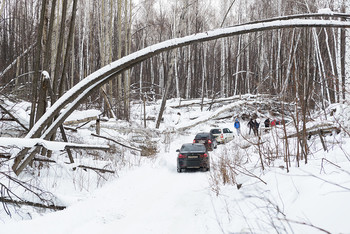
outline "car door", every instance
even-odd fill
[[[229,130],[231,129],[225,128],[223,130],[224,135],[225,135],[227,140],[232,140],[233,138],[233,132],[231,131]]]
[[[215,136],[211,133],[209,133],[209,138],[211,139],[212,143],[212,147],[215,148],[217,147],[217,141]]]

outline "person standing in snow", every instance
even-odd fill
[[[264,121],[265,127],[266,128],[270,127],[270,119],[268,118]]]
[[[254,123],[253,127],[254,135],[257,136],[258,136],[259,122],[256,121],[258,120],[254,120],[254,121],[253,125]]]
[[[276,125],[276,119],[274,119],[271,123],[271,127],[275,127]]]
[[[252,128],[254,133],[254,123],[252,117],[248,123],[249,129],[249,135],[250,135]]]
[[[179,124],[181,116],[181,113],[179,111],[177,114],[178,118],[177,123],[176,121],[175,125]]]
[[[240,123],[238,119],[236,117],[235,121],[234,126],[237,132],[238,137],[240,134]]]

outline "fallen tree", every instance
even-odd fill
[[[338,134],[342,131],[341,130],[339,127],[330,125],[328,124],[323,124],[325,125],[320,125],[309,128],[306,129],[306,136],[310,137],[315,135],[319,135],[321,134],[322,136],[326,134],[331,134],[334,132]],[[283,139],[290,138],[299,137],[297,138],[303,137],[303,132],[301,129],[298,133],[294,133],[286,136],[287,137],[283,137]]]
[[[76,168],[89,169],[103,173],[110,173],[114,174],[116,172],[112,170],[98,168],[90,166],[82,165],[78,165],[73,167],[73,171]],[[33,161],[42,162],[52,163],[56,163],[58,162],[52,159],[41,157],[35,156],[37,157],[34,157]],[[11,158],[10,154],[0,154],[0,158],[9,159]],[[73,163],[67,162],[64,163],[67,164],[71,164]]]
[[[9,208],[8,209],[8,204],[12,204],[17,206],[24,205],[40,208],[44,208],[57,210],[61,210],[65,208],[65,206],[58,206],[54,204],[54,198],[53,193],[47,192],[36,186],[32,184],[27,181],[23,181],[16,178],[4,172],[0,172],[1,181],[8,180],[4,183],[0,182],[0,202],[2,202],[4,210],[7,214],[11,216],[11,212]],[[37,200],[41,202],[35,202],[20,198],[12,189],[14,187],[22,189],[21,196],[24,196],[25,193],[30,196],[33,200]]]
[[[65,206],[50,205],[46,205],[41,203],[39,203],[23,200],[16,200],[4,197],[0,197],[0,202],[5,203],[9,203],[17,205],[23,205],[35,207],[39,208],[43,208],[57,210],[62,210],[66,208]]]
[[[141,149],[126,145],[122,143],[116,141],[116,140],[103,136],[98,135],[93,133],[91,133],[91,135],[97,137],[101,138],[106,139],[122,146],[127,148],[141,152],[142,151]]]
[[[92,73],[87,77],[83,79],[59,98],[35,124],[27,135],[27,138],[41,137],[43,139],[50,139],[57,129],[66,119],[81,103],[88,96],[118,75],[143,61],[152,57],[157,54],[184,46],[190,45],[194,43],[203,42],[231,36],[262,31],[295,27],[305,27],[309,28],[316,27],[325,27],[346,28],[350,28],[350,23],[346,21],[323,20],[307,19],[295,19],[298,18],[307,18],[316,17],[312,14],[307,14],[300,16],[288,16],[294,19],[284,18],[276,18],[259,22],[248,23],[244,25],[239,25],[232,27],[222,28],[193,35],[181,38],[176,38],[156,44],[130,54]],[[11,168],[18,176],[22,171],[31,161],[35,155],[35,149],[22,149],[17,155],[14,163]],[[334,14],[319,14],[316,16],[335,17],[347,18],[350,15],[344,14],[334,16]],[[65,111],[61,112],[64,107]]]
[[[14,115],[2,105],[0,105],[0,109],[10,116],[12,118],[8,120],[12,120],[15,121],[27,132],[29,132],[29,130],[21,120]]]

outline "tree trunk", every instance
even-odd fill
[[[118,0],[117,15],[117,23],[118,27],[117,30],[118,38],[117,47],[118,51],[117,55],[117,59],[120,59],[122,55],[122,45],[121,41],[122,23],[122,0]],[[122,118],[122,104],[121,106],[122,100],[122,76],[120,73],[117,78],[117,97],[116,101],[117,107],[117,118],[120,119]]]
[[[64,92],[64,86],[66,83],[66,75],[68,63],[69,53],[71,49],[73,43],[74,43],[73,39],[73,35],[75,27],[75,22],[77,6],[77,1],[79,0],[73,0],[73,6],[71,20],[70,24],[68,37],[67,42],[66,50],[64,58],[62,74],[61,75],[60,84],[58,92],[58,95],[61,96]]]
[[[60,67],[62,66],[61,61],[62,63],[62,55],[64,40],[65,31],[65,27],[67,11],[67,0],[63,0],[62,9],[61,25],[60,28],[58,43],[56,53],[56,58],[54,76],[52,82],[52,86],[53,94],[55,100],[52,100],[52,104],[56,101],[59,96],[58,95],[58,88],[57,84],[61,83],[61,82],[59,78],[61,77],[60,72]]]
[[[124,80],[124,116],[125,120],[129,121],[130,111],[130,70],[126,70],[124,74],[125,79]],[[131,40],[129,32],[131,31],[131,12],[129,12],[130,18],[128,16],[128,0],[125,0],[124,13],[125,21],[124,19],[125,25],[124,23],[125,37],[125,55],[129,54],[129,40]]]
[[[168,75],[167,78],[167,82],[166,84],[163,92],[162,101],[156,124],[156,128],[159,129],[160,124],[162,120],[163,114],[165,109],[168,93],[169,89],[172,82],[173,76],[173,72],[175,60],[174,52],[172,50],[170,53],[171,61],[171,62],[169,65]]]
[[[37,120],[35,116],[36,114],[37,93],[38,91],[38,79],[40,72],[41,55],[42,51],[42,45],[41,43],[44,31],[45,14],[47,5],[47,0],[43,0],[42,2],[42,6],[40,16],[40,21],[38,29],[37,44],[37,49],[35,54],[34,67],[34,72],[32,86],[32,94],[30,119],[30,123],[29,124],[31,129],[33,127],[35,120]]]

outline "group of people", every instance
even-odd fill
[[[268,117],[264,122],[266,128],[271,127],[272,127],[276,126],[277,122],[276,119],[275,119],[270,122],[270,120]]]
[[[249,123],[248,121],[249,131],[249,135],[251,132],[252,129],[253,131],[255,136],[259,134],[258,133],[259,124],[256,120],[250,119]],[[238,137],[240,134],[240,123],[238,119],[239,118],[236,118],[234,123],[234,127],[236,130]]]
[[[258,135],[259,125],[260,125],[255,118],[253,121],[252,117],[248,123],[249,130],[249,134],[250,136],[252,130],[254,134],[256,136]],[[277,121],[275,119],[271,121],[270,120],[268,117],[264,122],[265,129],[266,128],[276,126]],[[240,123],[238,119],[239,118],[235,118],[234,127],[236,130],[238,137],[240,134]]]
[[[251,134],[251,130],[253,130],[254,135],[257,136],[258,134],[259,125],[260,125],[255,118],[255,120],[253,120],[252,117],[248,123],[249,131],[249,135]]]

